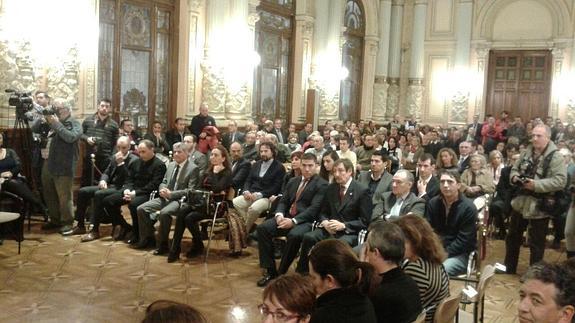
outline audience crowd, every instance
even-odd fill
[[[553,222],[554,248],[565,238],[569,257],[575,256],[575,213],[569,208],[575,169],[572,152],[575,147],[575,127],[551,118],[524,121],[517,115],[513,119],[504,111],[498,116],[487,115],[482,123],[477,115],[468,126],[444,127],[421,124],[411,117],[395,116],[391,122],[378,128],[370,121],[335,123],[328,120],[317,130],[308,122],[299,132],[294,124],[285,127],[281,119],[246,124],[244,133],[233,120],[224,129],[219,130],[205,103],[187,128],[185,119],[177,118],[166,133],[161,122],[153,121],[152,131],[143,136],[135,130],[131,120],[112,121],[110,101],[102,98],[96,113],[79,124],[64,101],[55,99],[56,115],[31,114],[32,130],[47,140],[39,147],[41,167],[41,193],[36,198],[20,175],[21,161],[13,149],[3,147],[0,135],[0,170],[2,189],[24,197],[31,211],[47,213],[50,220],[42,226],[45,231],[57,230],[63,235],[81,235],[82,243],[100,239],[100,223],[113,223],[112,239],[125,241],[137,249],[155,249],[154,255],[167,256],[168,263],[180,260],[184,229],[191,231],[193,244],[185,257],[190,258],[203,254],[206,228],[200,226],[201,220],[212,217],[217,203],[229,203],[230,220],[230,246],[240,240],[240,251],[247,240],[257,243],[263,276],[256,284],[264,288],[263,303],[259,308],[264,318],[310,322],[342,322],[349,318],[356,322],[411,322],[424,310],[430,323],[438,303],[449,295],[449,278],[466,272],[468,255],[478,249],[478,226],[493,226],[497,239],[506,239],[508,273],[515,273],[520,241],[526,226],[530,226],[531,266],[543,260],[548,221]],[[85,148],[82,183],[73,213],[73,177],[81,140]],[[545,266],[528,271],[526,287],[536,279],[552,284]],[[150,315],[177,308],[177,304],[157,304],[150,307]],[[490,223],[484,223],[480,214],[485,203],[491,203]],[[573,315],[573,299],[565,300],[563,316]],[[168,241],[173,217],[177,220],[173,242]],[[295,271],[310,277],[287,273],[300,253]],[[129,224],[121,212],[126,204],[132,220]],[[522,299],[519,314],[530,314]],[[520,215],[531,204],[530,217]],[[540,210],[540,201],[554,210]],[[160,225],[157,235],[153,224],[158,220]],[[47,96],[43,91],[36,94],[37,98]],[[277,237],[286,237],[282,245]]]

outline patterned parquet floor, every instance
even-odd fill
[[[0,322],[139,322],[143,317],[146,306],[156,299],[168,299],[190,304],[202,311],[213,322],[261,322],[256,306],[261,302],[261,289],[255,285],[261,274],[258,264],[257,249],[250,246],[239,259],[227,257],[227,242],[217,239],[206,264],[202,257],[168,264],[165,257],[154,256],[151,251],[138,251],[131,249],[123,242],[115,242],[109,237],[110,226],[102,226],[103,239],[88,243],[81,243],[79,236],[63,237],[56,233],[48,234],[41,232],[39,223],[33,223],[32,231],[26,231],[21,254],[17,255],[17,244],[13,241],[6,241],[0,248]],[[496,275],[486,294],[486,322],[517,322],[515,315],[518,296],[519,276],[511,275]],[[489,254],[484,264],[502,260],[504,252],[503,241],[489,241]],[[556,261],[566,258],[564,253],[546,249],[546,260]],[[519,274],[524,273],[527,267],[528,249],[522,247]],[[460,288],[460,283],[452,282],[452,290]]]

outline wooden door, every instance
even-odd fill
[[[538,51],[494,51],[490,51],[487,84],[486,114],[498,116],[501,111],[505,110],[509,112],[511,117],[521,116],[524,121],[537,117],[545,118],[548,114],[550,102],[551,68],[552,53],[548,50]]]

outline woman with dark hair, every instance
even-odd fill
[[[367,295],[374,272],[373,267],[368,263],[359,260],[349,245],[339,240],[329,239],[317,243],[311,250],[309,256],[309,264],[310,276],[315,287],[316,292],[319,296],[316,301],[316,305],[311,317],[310,323],[323,322],[335,323],[340,322],[352,322],[356,323],[367,322],[377,322],[374,308]]]
[[[182,212],[177,215],[173,238],[172,246],[168,256],[168,263],[174,262],[179,259],[181,248],[181,241],[186,226],[192,235],[193,247],[185,254],[189,258],[194,257],[203,253],[204,247],[199,228],[198,221],[203,219],[212,217],[212,214],[206,214],[206,202],[205,198],[199,196],[198,200],[187,201],[192,207],[191,213]],[[212,195],[210,200],[211,204],[210,208],[210,212],[215,212],[215,203],[226,200],[228,190],[231,186],[232,182],[230,158],[226,149],[219,143],[210,153],[209,167],[203,175],[200,182],[202,190],[209,191]]]
[[[457,156],[454,150],[450,148],[441,148],[438,153],[437,155],[436,162],[436,168],[437,170],[442,169],[457,169],[457,167],[458,161]]]
[[[309,322],[316,298],[314,287],[310,280],[306,277],[296,274],[285,274],[273,280],[267,285],[262,294],[263,302],[258,308],[262,316],[262,322],[284,322],[305,323]]]
[[[443,247],[441,240],[433,230],[431,226],[424,218],[412,214],[408,214],[398,218],[394,223],[400,227],[405,236],[405,256],[406,262],[403,263],[402,270],[416,282],[419,290],[422,305],[426,311],[426,322],[432,322],[435,311],[439,302],[449,295],[449,278],[442,264],[447,257],[447,254]]]
[[[31,209],[44,214],[47,214],[46,207],[38,197],[34,194],[23,180],[18,176],[21,170],[21,162],[19,157],[13,149],[7,148],[3,148],[4,136],[0,131],[0,181],[1,189],[14,194],[22,198],[28,205]]]
[[[398,170],[403,156],[402,151],[398,146],[397,140],[396,137],[389,137],[388,142],[387,140],[388,147],[387,152],[392,162],[391,169],[391,174],[396,174],[394,173]]]
[[[146,309],[146,315],[142,322],[143,323],[207,323],[208,321],[201,312],[190,306],[189,305],[167,300],[159,300],[150,304]]]
[[[330,183],[332,183],[334,179],[332,169],[333,171],[333,166],[335,162],[335,161],[339,159],[339,156],[336,151],[332,150],[325,152],[322,157],[322,160],[320,168],[320,174],[319,172],[320,177],[324,179]]]

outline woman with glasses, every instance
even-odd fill
[[[263,292],[263,303],[257,306],[262,316],[262,322],[295,323],[305,323],[309,322],[316,298],[314,287],[309,279],[298,274],[287,274],[279,277],[271,281],[266,287]]]
[[[367,295],[371,283],[374,270],[370,264],[359,260],[349,245],[339,240],[329,239],[317,243],[311,250],[309,256],[309,272],[318,297],[309,323],[326,322],[334,323],[343,322],[365,323],[377,321],[374,308]]]

